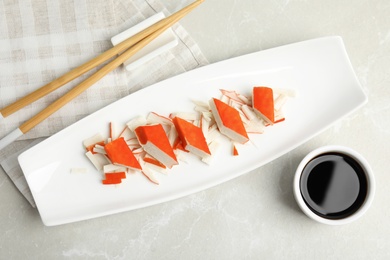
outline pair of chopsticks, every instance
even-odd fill
[[[91,60],[67,73],[46,85],[40,88],[15,102],[5,107],[0,110],[0,119],[9,116],[22,108],[48,94],[85,73],[107,61],[120,53],[120,55],[105,65],[95,73],[44,109],[30,119],[23,123],[22,125],[0,140],[0,150],[21,136],[29,131],[48,117],[68,103],[106,75],[115,69],[152,41],[204,1],[205,0],[198,0],[187,6],[168,17],[156,23],[98,56]]]

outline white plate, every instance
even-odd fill
[[[126,97],[85,118],[56,134],[20,155],[19,161],[30,187],[42,219],[45,225],[57,225],[135,209],[175,199],[216,185],[236,177],[267,163],[298,146],[364,104],[367,100],[355,75],[340,37],[327,37],[293,44],[243,56],[200,68],[156,84]],[[82,140],[98,132],[107,136],[109,121],[124,124],[132,118],[139,115],[146,115],[152,111],[165,115],[171,112],[192,111],[193,107],[191,99],[208,101],[211,97],[220,97],[219,88],[236,90],[242,93],[250,93],[254,85],[265,85],[273,87],[298,90],[299,96],[288,101],[286,108],[286,121],[267,128],[263,135],[250,135],[252,142],[240,148],[240,156],[235,157],[231,156],[231,147],[224,142],[211,167],[192,157],[188,161],[173,168],[167,176],[159,176],[161,184],[157,186],[148,181],[141,173],[130,176],[119,186],[108,186],[100,184],[102,177],[85,157],[82,145]],[[88,168],[88,173],[70,174],[70,168]]]

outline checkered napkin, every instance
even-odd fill
[[[169,14],[162,4],[157,0],[80,0],[76,1],[60,0],[34,0],[23,2],[8,0],[0,0],[0,108],[15,101],[112,47],[110,40],[111,37],[133,26],[160,11]],[[78,97],[26,134],[18,141],[0,151],[0,164],[24,196],[34,205],[32,197],[17,161],[17,156],[25,149],[99,109],[137,90],[162,80],[206,64],[206,60],[197,46],[180,25],[176,24],[172,28],[180,40],[177,46],[155,58],[144,65],[129,72],[120,67],[107,75]],[[0,121],[0,139],[61,96],[97,70],[93,70],[14,114]],[[183,0],[183,7],[191,2]]]

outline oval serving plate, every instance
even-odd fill
[[[178,198],[213,186],[234,178],[265,164],[295,148],[366,103],[367,99],[355,75],[340,37],[327,37],[297,43],[242,56],[200,68],[150,86],[126,97],[88,116],[19,155],[19,161],[32,193],[44,224],[49,226],[68,223],[126,211],[148,206]],[[229,142],[223,143],[210,166],[189,155],[187,162],[174,167],[167,175],[159,175],[160,185],[151,184],[141,173],[129,175],[119,186],[101,185],[102,176],[85,157],[82,141],[98,132],[108,136],[108,124],[112,121],[119,125],[123,125],[135,116],[146,115],[152,111],[164,115],[174,112],[193,111],[193,99],[207,101],[213,97],[220,97],[219,89],[229,89],[249,94],[255,85],[263,85],[275,88],[293,89],[299,93],[297,97],[289,99],[285,108],[286,121],[267,128],[263,135],[250,135],[251,141],[246,145],[239,147],[241,155],[232,157]],[[86,168],[88,173],[70,174],[70,168]]]

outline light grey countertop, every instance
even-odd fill
[[[324,1],[290,0],[269,1],[257,0],[208,0],[180,22],[197,43],[210,63],[282,45],[325,36],[338,35],[343,39],[353,67],[369,99],[365,106],[301,146],[262,167],[240,177],[204,191],[176,200],[137,210],[75,223],[51,227],[44,226],[36,209],[32,208],[0,168],[0,259],[326,259],[390,259],[390,206],[389,202],[390,114],[390,2],[386,0],[357,1],[335,0]],[[292,183],[294,172],[301,159],[310,151],[320,146],[334,144],[349,146],[359,152],[370,162],[375,175],[377,187],[375,198],[371,207],[365,215],[351,224],[333,227],[314,222],[302,213],[293,198]],[[168,9],[173,11],[183,4],[180,0],[162,0]]]

